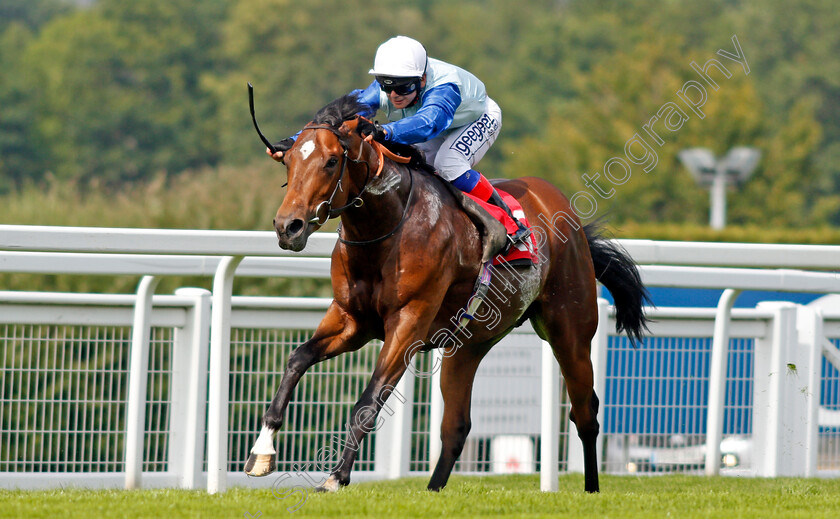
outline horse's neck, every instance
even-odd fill
[[[385,168],[380,176],[371,180],[367,189],[367,193],[372,196],[366,197],[366,203],[377,203],[371,198],[385,196],[394,191],[398,191],[404,181],[410,181],[407,174],[403,174],[400,169],[394,168]],[[390,205],[395,203],[399,203],[399,200],[384,200],[385,204]]]
[[[417,171],[410,172],[408,168],[392,166],[384,168],[380,176],[370,179],[362,197],[363,204],[359,207],[354,207],[346,211],[342,216],[342,225],[345,234],[344,238],[350,240],[372,240],[388,234],[400,223],[403,218],[407,203],[414,205],[417,201]],[[415,181],[414,193],[412,193],[412,180],[411,175],[415,175]],[[362,183],[357,183],[360,190]]]

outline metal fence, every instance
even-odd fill
[[[107,230],[77,231],[70,253],[21,252],[17,249],[68,250],[66,243],[52,244],[50,238],[69,234],[52,228],[28,230],[44,239],[21,242],[0,225],[0,248],[15,246],[16,252],[0,252],[0,271],[171,275],[190,273],[216,276],[213,293],[186,288],[171,296],[154,296],[154,281],[145,278],[137,295],[0,293],[0,487],[68,486],[177,486],[222,491],[227,484],[272,485],[277,479],[248,480],[240,471],[290,352],[312,333],[329,301],[280,298],[231,298],[224,284],[236,275],[328,275],[324,258],[236,258],[228,263],[213,254],[269,255],[260,241],[267,233],[195,234],[151,232],[158,240],[150,250],[143,231]],[[612,473],[722,470],[740,474],[838,475],[840,454],[840,308],[817,311],[793,305],[763,305],[751,310],[730,310],[737,291],[755,288],[823,292],[840,291],[836,275],[791,271],[673,266],[642,266],[643,279],[650,285],[728,288],[718,309],[651,309],[653,334],[637,349],[609,331],[614,325],[605,301],[601,301],[602,323],[592,348],[597,387],[602,403],[601,469]],[[473,429],[455,471],[462,473],[542,472],[548,481],[556,472],[582,470],[579,446],[555,363],[545,361],[546,348],[526,324],[490,351],[476,377],[472,409]],[[380,345],[374,344],[311,368],[295,392],[285,427],[277,436],[278,474],[292,476],[283,484],[308,483],[320,469],[319,450],[342,443],[349,412],[367,382]],[[439,449],[440,402],[436,378],[419,376],[405,380],[397,389],[410,398],[401,406],[391,398],[383,427],[364,441],[355,468],[353,481],[428,473]],[[742,265],[755,248],[697,246],[638,241],[625,243],[639,262],[710,264],[714,255],[721,264]],[[776,254],[773,266],[820,268],[840,264],[837,248],[772,247]],[[431,372],[432,355],[417,357],[417,373]],[[317,241],[310,255],[323,256],[329,247]],[[210,359],[226,346],[221,367]],[[137,342],[147,345],[148,356],[137,353]],[[214,394],[225,410],[214,413]],[[236,244],[213,249],[226,238]],[[193,256],[173,256],[180,247]],[[228,327],[219,333],[217,317]]]
[[[39,486],[55,475],[100,474],[115,486],[122,485],[125,468],[125,434],[132,319],[130,301],[123,300],[124,312],[116,313],[118,301],[109,302],[111,312],[96,325],[92,306],[79,307],[78,320],[64,313],[67,305],[51,305],[45,299],[28,309],[31,323],[0,324],[0,412],[1,420],[0,481],[6,486],[27,486],[26,477],[40,476]],[[709,311],[672,313],[665,309],[654,311],[653,335],[636,350],[623,337],[609,336],[601,418],[603,435],[602,469],[609,473],[681,471],[703,470],[713,319]],[[530,473],[540,470],[541,381],[541,341],[526,328],[503,341],[488,355],[476,378],[472,412],[474,427],[456,471],[460,473]],[[307,309],[308,323],[298,315],[282,317],[289,305],[285,300],[274,310],[249,308],[247,298],[236,298],[233,305],[227,438],[229,456],[226,465],[232,483],[246,482],[238,474],[259,429],[260,418],[279,383],[281,371],[290,352],[309,337],[321,312]],[[287,424],[277,437],[278,473],[315,472],[319,465],[318,451],[342,443],[349,412],[372,371],[380,345],[373,343],[358,351],[314,366],[302,380],[289,407]],[[180,373],[172,370],[174,355],[189,306],[184,300],[182,310],[171,306],[154,310],[145,417],[143,476],[152,485],[176,485],[184,476],[178,463],[184,441],[175,410],[185,406],[171,390]],[[723,426],[723,462],[739,473],[754,473],[753,415],[755,337],[765,338],[772,315],[760,310],[739,310],[734,312]],[[431,421],[432,378],[415,377],[413,382],[408,475],[429,472],[429,439],[438,426]],[[824,415],[840,409],[840,373],[827,357],[821,358],[820,407]],[[832,473],[840,464],[837,423],[820,425],[818,472]],[[381,448],[375,432],[362,444],[354,475],[382,477],[375,455]],[[572,469],[579,443],[564,426],[558,438],[560,472]],[[418,373],[430,372],[431,355],[420,355]],[[840,329],[840,315],[825,320],[827,330]],[[568,424],[568,404],[560,402],[561,423]],[[157,296],[155,300],[177,305],[179,296]],[[279,321],[296,321],[298,326],[277,328]],[[0,304],[1,316],[9,316],[7,304]],[[200,473],[206,472],[206,457],[202,454]],[[840,337],[827,338],[836,349]],[[63,324],[43,324],[53,319]]]
[[[0,326],[0,340],[2,344],[2,382],[0,386],[0,415],[2,422],[0,433],[0,472],[113,472],[121,470],[123,465],[122,446],[124,435],[125,382],[127,375],[127,340],[130,336],[130,327],[108,327],[5,324]],[[150,376],[157,380],[149,387],[165,387],[168,382],[167,376],[155,367],[150,370]],[[148,411],[157,419],[161,403],[159,395],[151,394]],[[153,447],[146,470],[153,469],[159,459]],[[149,431],[150,444],[166,439],[166,435]],[[168,355],[169,348],[154,347],[155,357],[164,352]]]

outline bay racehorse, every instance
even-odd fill
[[[408,165],[389,159],[381,144],[364,137],[372,133],[373,124],[356,115],[366,109],[352,96],[342,97],[320,110],[283,157],[288,171],[288,191],[273,220],[280,248],[301,251],[310,235],[331,217],[341,216],[340,238],[332,254],[331,276],[334,299],[312,337],[290,354],[279,388],[263,417],[263,427],[244,468],[247,475],[264,476],[275,470],[274,434],[283,426],[286,408],[300,378],[313,364],[360,348],[375,338],[384,341],[369,383],[351,412],[346,448],[318,490],[333,491],[348,483],[360,441],[376,427],[377,415],[416,352],[445,347],[440,367],[444,412],[441,430],[442,450],[427,488],[438,491],[445,486],[469,432],[471,391],[476,370],[490,348],[528,318],[539,336],[550,344],[565,380],[574,421],[584,449],[585,491],[599,491],[596,451],[599,400],[594,391],[590,344],[598,324],[596,278],[613,294],[617,309],[617,327],[637,342],[646,328],[643,307],[647,294],[636,267],[627,253],[599,235],[595,225],[582,226],[561,192],[543,179],[528,177],[494,184],[517,198],[530,222],[551,222],[550,229],[533,226],[540,260],[534,266],[495,268],[493,282],[509,289],[488,292],[486,306],[497,310],[492,325],[478,317],[463,328],[456,325],[474,291],[490,234],[462,209],[464,195],[433,174],[416,158]],[[406,146],[402,154],[415,150]]]

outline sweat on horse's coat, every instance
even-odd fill
[[[338,240],[332,255],[331,274],[334,299],[312,337],[290,354],[280,386],[263,418],[264,433],[270,436],[282,427],[293,390],[305,372],[313,364],[362,347],[373,339],[384,340],[370,381],[350,414],[344,451],[321,490],[333,491],[348,483],[359,444],[376,424],[377,415],[415,353],[441,346],[431,341],[440,330],[452,330],[469,299],[482,262],[487,260],[487,245],[475,224],[500,225],[463,212],[458,190],[430,173],[416,155],[411,165],[401,165],[385,159],[362,136],[372,131],[373,124],[355,115],[365,110],[352,95],[343,97],[323,108],[303,131],[287,157],[289,188],[273,222],[280,247],[300,251],[313,231],[320,227],[316,213],[325,201],[340,207],[342,239],[371,242],[362,246]],[[496,267],[493,280],[516,289],[503,294],[490,290],[487,302],[499,311],[492,328],[472,320],[459,336],[462,345],[447,354],[440,365],[444,412],[441,429],[442,451],[427,488],[438,491],[445,486],[469,432],[472,382],[483,355],[512,329],[529,318],[538,335],[550,344],[566,381],[574,421],[583,445],[586,492],[599,491],[596,452],[598,399],[594,392],[590,345],[598,322],[596,276],[616,298],[618,330],[624,329],[634,342],[640,339],[646,322],[642,306],[647,296],[635,265],[625,251],[599,236],[596,227],[558,219],[557,228],[538,241],[540,261],[539,268]],[[525,215],[534,223],[541,214],[573,213],[565,196],[543,179],[527,177],[497,184],[520,202]],[[245,465],[246,474],[266,476],[274,467],[274,456],[255,447]],[[370,176],[384,165],[383,175],[394,174],[405,180],[378,194],[369,189]],[[306,157],[293,151],[304,142],[313,142],[316,148]],[[361,206],[347,203],[361,196]],[[395,150],[405,156],[411,149]]]
[[[398,174],[392,171],[382,175],[376,181],[372,181],[368,190],[369,193],[375,195],[380,195],[398,187],[401,183],[402,177]]]

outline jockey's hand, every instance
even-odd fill
[[[283,163],[285,154],[294,144],[296,142],[290,137],[277,142],[274,145],[276,152],[272,153],[268,147],[265,152],[270,156],[276,161]]]
[[[377,121],[374,126],[374,130],[372,133],[373,139],[379,142],[385,141],[387,137],[387,130]]]
[[[368,124],[362,131],[361,133],[363,137],[371,136],[373,140],[380,142],[385,141],[387,136],[387,131],[377,120],[372,126]]]
[[[277,162],[284,163],[284,152],[279,150],[273,153],[272,153],[271,149],[267,148],[266,149],[266,153]]]

